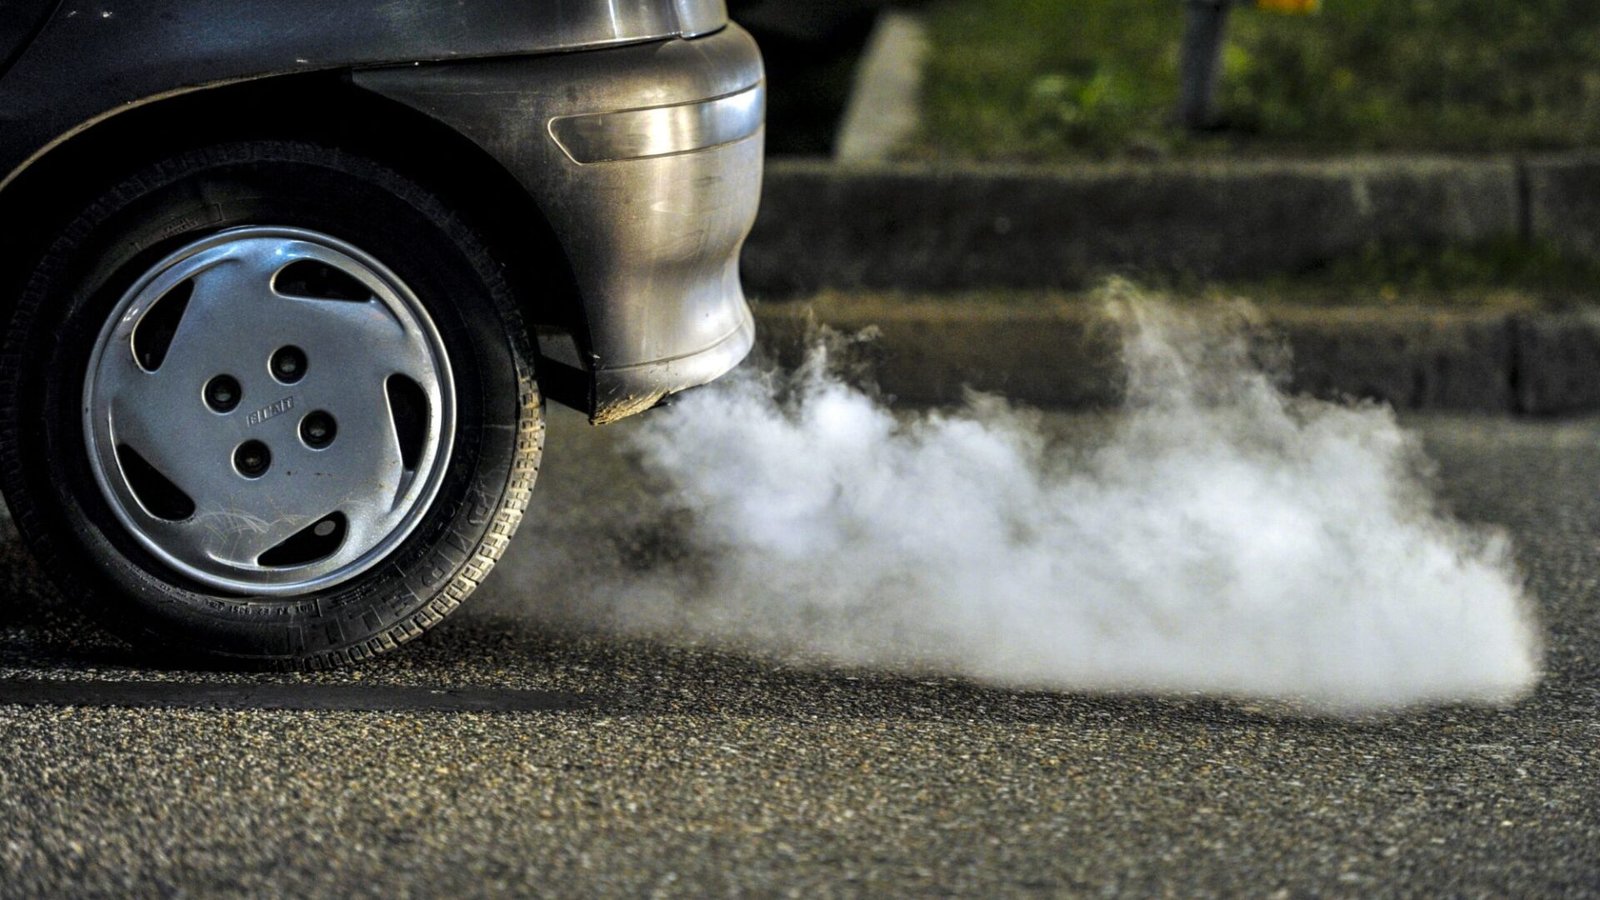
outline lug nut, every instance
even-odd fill
[[[205,402],[209,408],[220,414],[228,413],[237,407],[242,396],[241,386],[237,380],[229,375],[224,374],[215,376],[206,383],[203,393]]]
[[[271,357],[269,364],[272,375],[279,381],[286,384],[291,384],[300,380],[305,374],[307,363],[305,353],[299,348],[291,345],[279,348]]]
[[[243,476],[249,478],[258,478],[266,472],[271,462],[271,454],[267,445],[257,440],[249,440],[236,447],[233,458],[235,469]]]
[[[312,449],[323,449],[333,442],[337,429],[336,420],[326,411],[318,410],[306,415],[301,421],[299,428],[300,435],[304,443]]]

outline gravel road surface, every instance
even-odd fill
[[[0,895],[639,895],[1090,894],[1576,895],[1600,893],[1600,421],[1534,422],[1482,418],[1416,420],[1441,468],[1441,487],[1461,515],[1510,527],[1547,630],[1547,677],[1534,695],[1509,710],[1454,708],[1353,721],[1308,718],[1268,705],[1207,700],[1066,696],[768,661],[701,648],[549,630],[522,613],[531,592],[499,571],[473,606],[408,651],[360,669],[315,676],[217,674],[151,666],[83,622],[39,578],[12,541],[0,551]],[[536,552],[537,533],[638,488],[610,447],[617,435],[557,415],[534,518],[518,552]]]

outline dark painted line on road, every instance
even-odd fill
[[[363,711],[527,712],[582,709],[594,705],[595,699],[561,692],[488,688],[434,688],[387,685],[255,684],[227,684],[180,682],[132,682],[29,679],[0,679],[0,705],[242,710]]]

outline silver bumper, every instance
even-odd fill
[[[576,359],[549,348],[553,362],[575,365],[591,380],[590,417],[602,423],[649,408],[667,394],[708,382],[737,364],[753,346],[753,324],[738,277],[738,255],[756,215],[762,177],[764,94],[763,69],[755,43],[744,30],[731,26],[711,36],[564,55],[477,61],[357,72],[356,83],[429,114],[469,137],[500,161],[539,204],[566,253],[580,296],[585,334],[576,334]]]

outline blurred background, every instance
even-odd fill
[[[1369,149],[1464,152],[1543,150],[1591,146],[1600,138],[1600,11],[1592,0],[1331,0],[1318,4],[1280,0],[1229,15],[1221,58],[1214,128],[1197,134],[1174,123],[1187,0],[922,0],[892,4],[883,0],[730,0],[730,12],[761,41],[771,74],[770,145],[774,154],[829,154],[875,19],[885,9],[905,10],[923,20],[928,43],[918,132],[897,151],[899,156],[1036,162],[1222,154],[1323,154]]]
[[[1600,316],[1600,93],[1600,4],[1590,0],[938,0],[730,0],[730,12],[759,38],[769,63],[769,167],[762,212],[744,257],[745,281],[772,333],[812,315],[840,327],[880,324],[895,395],[929,401],[957,399],[964,383],[1055,406],[1097,395],[1076,390],[1070,324],[1050,333],[1040,322],[1092,317],[1097,291],[1116,276],[1176,303],[1208,308],[1242,297],[1290,334],[1298,386],[1319,393],[1374,398],[1400,407],[1556,412],[1600,409]],[[979,333],[1007,348],[992,359],[974,354]],[[982,331],[1000,321],[1012,332]]]
[[[838,128],[851,93],[854,77],[879,12],[890,5],[886,0],[728,0],[729,15],[758,39],[766,62],[769,83],[768,146],[770,154],[827,156],[832,153]]]

